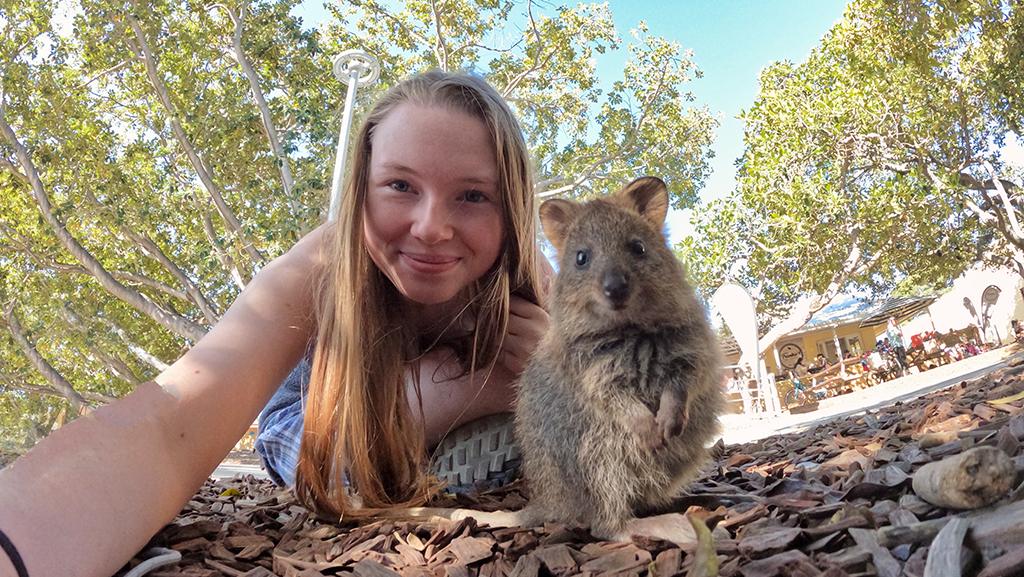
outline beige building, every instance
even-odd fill
[[[775,343],[772,349],[765,352],[764,359],[769,372],[781,375],[792,369],[801,358],[805,366],[811,365],[818,354],[824,355],[831,366],[847,355],[858,356],[875,348],[875,344],[885,329],[885,319],[870,326],[862,326],[866,321],[870,321],[879,306],[864,300],[849,297],[827,307],[813,318],[802,328],[787,335]]]
[[[811,365],[818,354],[824,354],[830,365],[847,354],[855,356],[874,349],[877,341],[883,338],[888,317],[894,314],[901,326],[905,346],[909,346],[911,336],[929,331],[946,333],[973,325],[982,329],[982,340],[994,347],[1014,341],[1011,320],[1024,320],[1024,282],[1016,272],[1008,268],[986,268],[975,266],[953,282],[949,290],[939,296],[893,299],[884,303],[875,303],[852,297],[841,297],[813,317],[804,327],[785,336],[762,354],[769,373],[783,375],[802,357],[805,365]],[[728,365],[738,363],[739,352],[730,336],[722,341]]]
[[[1011,327],[1011,320],[1024,320],[1024,296],[1022,292],[1024,281],[1018,273],[1008,268],[985,268],[976,265],[954,281],[949,291],[941,295],[928,309],[930,315],[919,315],[903,324],[903,331],[907,336],[929,330],[944,332],[959,329],[971,324],[983,329],[983,338],[987,343],[995,344],[1012,342],[1014,338]],[[988,304],[983,297],[987,289],[997,297],[994,303]]]

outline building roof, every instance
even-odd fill
[[[886,323],[890,317],[895,317],[896,321],[900,323],[912,317],[932,304],[938,298],[935,294],[926,296],[891,298],[889,299],[860,322],[860,327],[866,327],[875,326]]]
[[[842,295],[816,314],[802,327],[787,334],[787,337],[801,335],[828,327],[855,324],[859,327],[869,327],[885,324],[890,316],[894,316],[900,323],[911,318],[932,304],[938,297],[934,295],[890,298],[880,305],[862,298],[846,295]],[[720,335],[719,341],[724,354],[728,356],[739,354],[740,350],[736,339],[730,334]]]
[[[934,295],[890,298],[880,305],[857,297],[849,296],[842,296],[817,313],[803,326],[789,335],[800,335],[827,327],[848,325],[856,323],[860,327],[869,327],[884,324],[890,316],[895,316],[898,322],[903,322],[925,309],[938,298]]]
[[[741,352],[737,341],[733,335],[729,334],[719,335],[719,342],[723,355],[727,357],[740,354]]]
[[[841,294],[837,299],[813,315],[811,319],[800,328],[790,333],[789,336],[803,334],[831,326],[839,326],[861,321],[876,306],[872,302],[856,297]]]

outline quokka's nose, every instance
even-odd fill
[[[629,295],[629,281],[626,275],[620,271],[609,271],[604,274],[602,286],[604,295],[615,304],[622,304]]]

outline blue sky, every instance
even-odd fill
[[[743,110],[751,107],[757,92],[757,78],[763,68],[778,60],[803,61],[823,35],[843,14],[847,0],[680,0],[665,2],[645,1],[611,1],[610,7],[620,34],[625,38],[641,19],[646,21],[652,34],[678,41],[683,47],[693,50],[693,59],[705,76],[689,84],[698,104],[707,106],[720,122],[713,145],[715,157],[711,162],[712,173],[700,196],[704,200],[722,197],[732,190],[735,179],[735,160],[743,153],[742,124],[736,117]],[[689,232],[688,215],[673,211],[669,218],[670,233],[673,244]],[[617,60],[599,61],[601,77],[615,77],[624,62],[620,54]]]
[[[756,95],[758,74],[766,66],[778,60],[802,61],[830,27],[842,16],[847,0],[685,0],[663,1],[641,0],[613,0],[609,3],[620,38],[628,43],[629,33],[641,20],[646,21],[651,34],[678,41],[682,47],[693,51],[693,59],[705,76],[686,87],[696,96],[698,105],[706,105],[720,121],[713,146],[716,157],[711,161],[712,173],[700,194],[703,200],[722,197],[732,189],[735,177],[734,161],[742,152],[742,124],[736,117],[741,111],[750,107]],[[626,56],[624,46],[616,53],[598,57],[598,77],[609,84],[620,77]],[[294,11],[312,26],[326,18],[322,0],[304,0]],[[673,244],[689,232],[688,215],[674,210],[669,219],[670,236]]]

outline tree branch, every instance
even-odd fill
[[[1018,249],[1024,249],[1024,238],[1015,234],[1008,226],[1005,215],[994,207],[988,197],[988,191],[996,189],[996,184],[994,180],[986,181],[979,180],[969,174],[961,171],[958,175],[958,183],[966,189],[975,190],[984,196],[990,206],[984,207],[977,204],[964,192],[960,190],[960,197],[964,205],[976,215],[982,223],[992,225],[1006,241]],[[937,191],[947,191],[950,189],[933,172],[926,163],[922,168]],[[1010,189],[1018,188],[1016,184],[1008,181],[1000,180],[999,185]]]
[[[807,295],[798,300],[791,308],[787,318],[775,325],[763,336],[759,340],[760,351],[766,351],[776,343],[779,339],[803,326],[818,312],[834,300],[854,275],[867,269],[879,258],[881,251],[868,261],[864,261],[861,250],[855,236],[852,245],[840,269],[833,277],[826,289],[818,294]]]
[[[415,39],[420,43],[428,45],[431,44],[427,38],[418,32],[408,26],[389,11],[379,6],[377,2],[372,0],[359,6],[365,9],[369,8],[370,12],[379,17],[389,20],[407,34]]]
[[[236,265],[234,261],[218,240],[213,225],[211,217],[207,211],[203,211],[201,218],[204,232],[213,247],[215,256],[224,268],[229,272],[231,277],[240,290],[245,290],[246,283]]]
[[[185,289],[187,297],[182,300],[189,300],[198,306],[210,326],[214,326],[219,319],[218,313],[199,288],[160,248],[153,240],[143,234],[131,230],[122,226],[121,231],[140,247],[142,251],[162,265]]]
[[[56,393],[68,400],[76,414],[84,414],[88,409],[86,401],[62,375],[39,353],[34,344],[30,342],[14,312],[14,301],[6,306],[5,315],[6,321],[14,340],[22,352],[36,369],[51,385]]]
[[[439,10],[438,11],[436,0],[430,0],[431,11],[432,13],[436,36],[434,46],[435,56],[438,60],[440,68],[445,71],[449,71],[449,50],[441,26]]]
[[[245,289],[246,281],[241,272],[237,267],[234,260],[222,244],[209,214],[209,200],[207,199],[193,196],[196,212],[200,214],[204,233],[210,245],[217,260],[222,266],[224,270],[241,290]],[[176,169],[173,161],[169,163],[171,176],[183,187],[190,187],[194,184],[182,175]]]
[[[43,257],[35,252],[27,241],[21,235],[4,224],[0,222],[0,228],[15,245],[14,249],[25,255],[40,268],[63,273],[79,274],[93,276],[91,272],[83,266],[59,262],[52,259]],[[147,286],[164,294],[186,302],[190,300],[186,293],[143,275],[134,273],[114,270],[109,272],[111,276],[120,282],[127,282]],[[16,241],[15,236],[19,237]]]
[[[582,171],[581,174],[567,184],[557,188],[536,193],[537,198],[546,198],[566,193],[571,191],[581,186],[589,180],[601,166],[615,159],[620,154],[613,154],[609,155],[605,155],[596,160],[589,166]],[[568,181],[564,177],[561,182]]]
[[[139,359],[155,369],[160,373],[167,369],[169,365],[131,340],[123,328],[104,316],[98,315],[97,320],[117,335],[130,351]]]
[[[132,60],[126,60],[96,74],[74,88],[75,92],[87,88],[92,83],[102,77],[120,70],[131,64]]]
[[[533,66],[519,74],[500,91],[503,98],[509,99],[518,85],[530,75],[541,69],[554,54],[557,50],[557,47],[553,48],[545,55],[543,52],[545,48],[534,17],[532,13],[532,1],[527,1],[527,11],[533,35],[537,44],[537,51],[540,56],[535,61]]]
[[[15,165],[7,159],[0,157],[0,166],[8,171],[21,181],[26,184],[30,184],[30,181],[27,175],[19,171]]]
[[[986,161],[982,164],[989,173],[991,177],[991,181],[994,185],[998,195],[1003,204],[1004,210],[1015,238],[1024,240],[1024,232],[1022,232],[1020,224],[1017,218],[1017,211],[1013,206],[1007,193],[1006,189],[999,178],[994,168],[990,162]]]
[[[202,292],[195,284],[160,248],[153,240],[143,233],[137,232],[124,225],[118,225],[118,231],[137,246],[141,252],[157,262],[185,288],[184,292],[139,274],[115,271],[111,273],[117,278],[129,280],[150,287],[184,301],[190,301],[198,307],[206,319],[208,325],[213,326],[219,318],[213,307]],[[108,207],[99,201],[90,191],[86,191],[85,196],[88,201],[100,211],[109,212]]]
[[[65,398],[63,394],[48,387],[41,386],[20,382],[15,380],[9,375],[0,375],[5,381],[8,387],[20,390],[29,393],[52,396],[56,396],[61,398]],[[79,394],[84,400],[96,404],[106,404],[118,400],[114,397],[89,391],[84,391]]]
[[[138,292],[129,289],[113,278],[97,259],[74,238],[53,212],[43,184],[27,151],[7,122],[2,108],[0,108],[0,132],[14,149],[19,162],[26,172],[31,184],[32,193],[45,221],[53,231],[61,243],[97,280],[110,293],[178,335],[196,341],[206,332],[187,318],[167,312]]]
[[[157,69],[155,60],[140,24],[134,16],[130,15],[126,19],[134,32],[139,46],[131,46],[143,59],[149,79],[167,115],[176,139],[185,152],[205,189],[217,208],[220,215],[230,230],[240,242],[254,264],[258,266],[264,264],[265,259],[245,232],[243,227],[225,201],[221,192],[214,182],[212,176],[187,136],[178,118],[178,114]]]
[[[586,183],[600,167],[619,158],[627,156],[640,147],[639,133],[649,115],[650,109],[656,98],[664,88],[664,80],[666,76],[668,63],[662,69],[658,84],[645,101],[640,110],[640,116],[636,124],[629,132],[617,151],[600,157],[583,170],[581,174],[571,181],[565,177],[555,177],[546,179],[537,183],[534,188],[536,190],[551,183],[562,182],[569,182],[557,188],[535,193],[538,198],[546,198],[570,192]]]
[[[234,31],[232,38],[232,55],[241,68],[249,83],[252,96],[260,112],[266,135],[273,153],[278,163],[285,195],[290,207],[291,214],[298,214],[299,208],[296,204],[293,195],[294,182],[288,157],[283,148],[279,134],[275,127],[271,113],[261,88],[258,75],[252,66],[243,49],[242,43],[243,25],[245,15],[247,8],[247,2],[243,2],[239,7],[237,15],[224,5],[214,4],[211,8],[219,8],[226,12],[233,23]]]
[[[89,330],[84,321],[66,304],[60,308],[61,316],[80,334],[86,337],[86,346],[90,353],[102,362],[114,376],[133,385],[137,385],[141,381],[130,367],[120,359],[96,347],[93,343],[93,339],[89,338]]]

